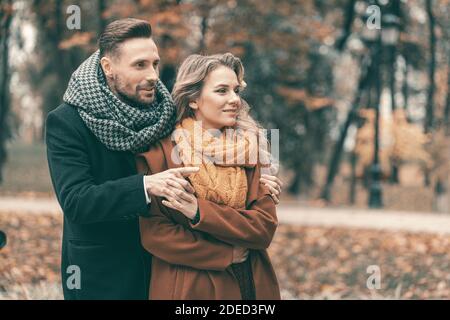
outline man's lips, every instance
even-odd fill
[[[154,95],[155,91],[155,90],[154,86],[153,88],[141,88],[140,91],[141,91],[146,95]]]

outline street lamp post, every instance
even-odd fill
[[[397,111],[396,96],[396,54],[400,31],[400,19],[398,14],[400,10],[398,1],[396,2],[392,2],[390,9],[390,13],[383,14],[383,25],[382,38],[383,46],[387,47],[389,54],[389,63],[388,68],[392,69],[388,72],[391,100],[391,107],[393,114]],[[391,168],[390,183],[398,183],[398,163],[396,159],[391,162]]]
[[[381,64],[381,54],[382,48],[381,35],[379,35],[376,44],[374,51],[374,58],[373,63],[376,63],[377,66],[374,75],[374,80],[376,88],[376,100],[374,108],[375,112],[374,127],[374,153],[373,162],[370,169],[371,178],[370,182],[369,197],[369,208],[381,208],[383,205],[382,197],[381,176],[382,173],[381,168],[379,161],[379,151],[380,135],[379,133],[380,129],[379,125],[380,111],[381,89],[382,85],[381,84],[380,70]]]
[[[381,167],[379,161],[379,123],[381,92],[381,84],[380,69],[382,60],[381,59],[382,44],[381,37],[381,33],[377,31],[375,40],[373,40],[371,48],[372,52],[372,61],[375,65],[373,77],[373,83],[375,84],[376,94],[376,98],[374,106],[375,115],[374,124],[374,151],[373,162],[370,168],[370,172],[369,203],[369,208],[379,208],[383,207],[381,181]]]
[[[367,25],[363,30],[363,38],[370,47],[372,55],[372,63],[376,64],[374,75],[374,81],[376,88],[376,95],[374,127],[374,153],[373,162],[370,169],[371,179],[369,191],[369,202],[368,204],[370,208],[379,208],[383,207],[381,180],[381,168],[379,159],[380,141],[380,126],[379,122],[380,118],[380,105],[382,85],[380,71],[382,62],[381,55],[383,51],[383,46],[394,47],[397,43],[399,35],[399,28],[398,17],[392,14],[387,13],[382,15],[382,26],[381,30],[374,28],[370,29]]]

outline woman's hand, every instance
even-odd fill
[[[234,246],[233,249],[233,256],[232,263],[239,263],[243,262],[247,259],[249,252],[248,250],[242,247]]]
[[[276,204],[280,203],[279,202],[279,198],[282,191],[282,188],[283,184],[280,179],[275,176],[270,175],[262,174],[260,180],[260,182],[264,184],[270,190],[272,198],[273,198]]]
[[[168,200],[163,200],[162,203],[165,206],[178,211],[185,215],[185,216],[191,220],[193,220],[197,212],[198,208],[198,203],[197,199],[194,195],[189,193],[182,198],[175,199],[174,197],[168,196],[164,197]]]

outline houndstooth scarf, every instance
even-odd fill
[[[72,75],[63,98],[66,103],[76,106],[81,117],[87,126],[94,134],[108,149],[118,151],[130,151],[137,153],[146,151],[151,144],[165,137],[173,131],[175,122],[175,107],[171,95],[159,79],[156,85],[156,99],[149,108],[141,109],[129,105],[121,101],[109,88],[99,62],[99,51],[97,51],[84,61]]]

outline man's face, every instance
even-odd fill
[[[147,107],[155,100],[156,83],[159,77],[159,65],[160,59],[157,47],[154,41],[150,38],[135,38],[124,41],[118,48],[116,55],[111,57],[103,57],[102,66],[108,79],[108,83],[114,93],[123,101],[131,105],[142,107]]]

